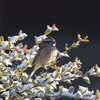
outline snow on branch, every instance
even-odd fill
[[[71,83],[76,79],[81,78],[89,84],[90,84],[89,76],[95,76],[100,77],[100,68],[97,64],[85,73],[81,73],[83,72],[80,70],[82,66],[82,62],[76,57],[74,61],[67,62],[61,66],[58,66],[56,63],[52,62],[50,66],[51,69],[53,69],[52,72],[46,71],[48,72],[42,72],[37,76],[35,73],[35,78],[30,78],[30,79],[27,83],[26,80],[27,80],[29,76],[27,73],[27,68],[29,67],[33,67],[33,60],[34,62],[36,56],[39,49],[39,45],[42,41],[48,37],[52,31],[59,31],[59,30],[54,23],[52,27],[51,28],[48,24],[47,27],[47,28],[44,34],[40,36],[35,36],[35,43],[33,47],[32,48],[28,48],[28,44],[24,45],[21,43],[17,44],[17,41],[24,40],[27,36],[27,34],[22,32],[22,30],[20,30],[18,35],[14,36],[8,36],[8,40],[4,40],[4,36],[0,36],[0,100],[6,99],[4,100],[14,100],[12,99],[21,100],[43,100],[47,97],[48,97],[52,100],[62,97],[62,96],[70,98],[78,99],[80,98],[86,100],[100,100],[100,92],[97,88],[97,90],[95,94],[93,90],[91,91],[89,91],[88,87],[80,86],[78,86],[78,88],[77,92],[73,91],[75,90],[74,86],[66,87],[63,86],[59,83],[61,82],[65,82],[69,84],[73,84]],[[66,43],[64,48],[66,49],[62,52],[61,53],[58,49],[58,55],[57,60],[62,57],[69,57],[68,52],[70,50],[79,46],[81,42],[89,42],[88,37],[89,36],[86,36],[82,38],[80,34],[77,35],[78,39],[77,41],[72,43],[71,46],[67,46],[69,45]],[[56,93],[55,90],[58,90]]]

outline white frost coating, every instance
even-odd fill
[[[69,67],[69,63],[63,65],[66,67]]]
[[[8,45],[8,41],[3,41],[0,43],[5,50]]]
[[[64,57],[71,57],[67,54],[64,54]]]
[[[32,49],[34,52],[34,50],[38,50],[39,48],[39,46],[38,45],[34,45]],[[31,50],[31,49],[30,48],[30,50]]]
[[[0,67],[3,67],[4,66],[1,62],[0,65]]]
[[[46,35],[43,35],[39,36],[42,40],[47,38],[47,36]]]
[[[62,77],[65,79],[63,80],[70,79],[70,77],[72,81],[72,77],[76,76],[75,75],[70,73],[69,75]]]
[[[100,73],[100,68],[98,68],[98,72],[96,73]]]
[[[76,60],[75,63],[82,65],[82,62],[80,60]]]
[[[24,100],[31,100],[29,98],[25,98]]]
[[[31,53],[33,54],[31,55],[36,55],[38,53],[35,51]]]
[[[41,91],[45,93],[45,88],[40,86],[38,86],[34,89]]]
[[[89,81],[89,79],[86,75],[85,77],[82,78],[85,79]]]
[[[42,42],[43,39],[47,38],[47,36],[43,35],[39,36],[35,36],[35,41],[37,45],[38,42]]]
[[[55,78],[55,76],[57,73],[57,71],[52,72],[54,73],[49,73],[52,74]]]
[[[26,33],[22,33],[22,30],[19,31],[19,36],[22,35],[25,37],[27,37],[27,34]]]
[[[18,69],[23,68],[21,67],[25,66],[27,61],[25,59],[21,64],[17,66]]]
[[[24,91],[25,90],[29,90],[35,85],[31,84],[26,84],[28,85],[24,85],[23,90]]]
[[[8,54],[4,51],[2,49],[1,53],[7,56]]]
[[[0,88],[3,89],[3,84],[0,84]]]
[[[12,94],[15,96],[17,96],[16,90],[14,89],[12,89],[11,91],[11,95]]]
[[[23,34],[19,34],[19,37],[27,37],[27,34],[25,33],[21,33]]]
[[[0,64],[3,60],[3,59],[1,55],[0,58]]]
[[[43,84],[43,81],[46,79],[44,78],[39,77],[41,76],[37,76],[37,77],[34,81],[35,84],[39,82],[39,83]]]
[[[15,72],[16,71],[12,71],[14,70],[10,68],[9,70],[8,68],[8,72],[10,72],[13,76]]]
[[[81,90],[82,94],[85,90],[85,92],[89,90],[88,89],[87,87],[79,86],[79,90]]]
[[[77,68],[77,63],[75,62],[73,62],[71,66],[72,68],[71,72],[72,70],[73,72],[73,68]]]
[[[90,71],[91,70],[87,71],[84,75],[85,76],[90,75]]]
[[[31,79],[30,78],[28,82],[31,83],[34,81]]]
[[[28,67],[32,67],[31,63],[30,65],[26,66]]]
[[[40,98],[36,98],[33,100],[43,100]]]
[[[29,94],[27,92],[23,92],[22,95],[27,96]]]
[[[36,55],[31,55],[29,59],[30,60],[33,62],[35,59]]]
[[[44,97],[45,95],[45,93],[43,92],[38,92],[37,96],[38,94],[38,97]]]
[[[46,84],[46,86],[50,86],[50,92],[51,90],[53,94],[54,91],[54,88],[50,85]]]
[[[0,79],[2,81],[6,81],[7,80],[7,76],[2,76],[2,79]]]
[[[25,97],[24,96],[20,96],[18,100],[24,100]]]
[[[79,93],[79,98],[83,98],[83,96],[81,92],[79,91],[74,94],[76,98],[76,94],[77,96]]]
[[[3,61],[7,66],[10,65],[12,65],[12,62],[11,64],[10,59],[7,59]]]
[[[81,45],[79,43],[81,42],[77,41],[76,43],[76,47],[77,46]]]
[[[85,96],[92,96],[93,95],[93,91],[87,91],[82,95]]]
[[[93,95],[87,99],[92,100],[100,100],[100,99],[96,99],[96,95]]]
[[[54,31],[59,31],[59,29],[57,27],[53,28],[48,25],[47,26],[47,30],[51,31],[49,32]]]
[[[1,96],[6,96],[6,99],[4,100],[8,100],[9,96],[9,91],[7,91],[2,93],[1,92]]]
[[[11,42],[10,44],[10,48],[14,48],[14,46]]]
[[[64,88],[63,89],[63,93],[61,94],[62,96],[75,97],[75,94],[68,92],[68,89]]]
[[[67,54],[65,54],[61,52],[59,52],[59,58],[64,57],[71,57]]]
[[[52,94],[48,94],[48,96],[52,97],[56,97],[61,95],[60,92],[55,92]]]
[[[19,55],[17,51],[12,51],[14,52],[10,52],[7,57],[7,58],[12,59],[14,59],[15,55],[17,57]]]
[[[26,59],[33,61],[33,60],[35,56],[36,55],[28,55],[28,54],[24,57],[26,57]]]
[[[28,74],[27,74],[23,72],[22,76],[26,76],[24,77],[28,78]]]
[[[38,97],[44,97],[43,98],[47,97],[46,92],[48,92],[48,98],[49,96],[54,97],[65,96],[71,98],[78,98],[95,100],[96,98],[96,97],[92,91],[88,91],[88,89],[87,87],[79,86],[79,88],[77,92],[76,93],[72,92],[71,88],[68,89],[63,87],[62,85],[61,89],[60,87],[58,92],[55,92],[55,89],[57,89],[57,84],[62,81],[66,81],[70,83],[72,79],[73,80],[77,78],[76,77],[75,73],[73,73],[74,69],[75,68],[79,70],[76,72],[80,71],[78,65],[83,64],[79,61],[81,60],[75,59],[75,61],[73,62],[69,62],[69,63],[62,66],[58,66],[58,69],[54,71],[51,73],[42,73],[38,76],[36,76],[34,80],[32,79],[29,80],[29,83],[27,83],[23,84],[23,79],[21,79],[29,76],[28,74],[24,72],[23,72],[20,77],[20,71],[25,67],[32,67],[32,62],[36,56],[37,52],[39,49],[39,45],[36,45],[39,43],[44,40],[51,31],[58,31],[58,28],[56,28],[55,23],[51,28],[48,24],[47,26],[47,30],[45,31],[45,35],[37,36],[35,36],[35,41],[37,44],[35,45],[30,49],[25,50],[23,47],[23,44],[20,44],[16,46],[14,46],[17,41],[20,40],[25,39],[23,38],[28,36],[20,30],[19,35],[17,36],[8,37],[8,41],[1,41],[0,44],[2,46],[1,51],[0,62],[0,67],[1,71],[3,71],[1,75],[3,75],[2,76],[0,80],[1,81],[8,87],[3,88],[3,84],[0,84],[1,93],[3,91],[2,96],[7,98],[4,99],[7,100],[9,99],[9,96],[17,96],[18,91],[21,95],[19,96],[19,100],[25,99],[26,100],[32,99],[35,98],[35,99],[33,100],[42,100],[42,99]],[[86,76],[91,75],[98,74],[98,76],[100,72],[100,68],[99,67],[97,71],[94,66],[87,74],[86,72]],[[18,60],[20,60],[20,63],[16,62],[15,66],[13,67],[8,66],[6,70],[5,68],[5,64],[8,65],[12,65],[12,62]],[[69,57],[69,55],[61,52],[59,52],[59,57],[64,57],[62,56]],[[9,79],[12,78],[8,75],[13,75],[12,79],[12,83],[10,86],[9,84],[11,80]],[[8,54],[6,51],[6,49],[10,49]],[[11,91],[9,92],[6,90],[10,90],[8,89],[11,88]],[[79,45],[79,42],[76,42],[76,45]],[[85,79],[88,79],[88,77],[85,77]],[[8,94],[11,92],[11,95]],[[3,68],[4,66],[4,70],[2,70]],[[18,73],[15,72],[18,71]],[[84,77],[83,75],[82,78]],[[96,99],[99,100],[100,100],[100,99]],[[78,79],[78,76],[77,77]],[[27,91],[28,90],[30,91]],[[1,97],[1,94],[0,95]],[[1,98],[0,99],[2,100]]]
[[[10,80],[6,80],[5,83],[8,84],[9,84]]]
[[[16,61],[21,61],[23,59],[21,58],[16,58]]]
[[[22,33],[22,29],[21,31],[20,29],[19,34],[18,36],[11,36],[13,37],[8,36],[8,40],[12,43],[16,43],[17,40],[18,42],[18,38],[23,37],[21,38],[27,37],[27,34],[26,33]]]
[[[65,70],[66,72],[70,70],[71,63],[69,62],[68,64],[64,64],[64,66],[67,68]]]
[[[9,52],[8,58],[9,56],[9,58],[12,57],[17,53],[18,54],[16,51],[12,51],[14,52]]]
[[[18,87],[19,85],[20,87],[21,83],[17,81],[13,81],[13,84],[17,84]]]
[[[51,85],[56,89],[57,89],[56,82],[54,81]]]
[[[18,41],[18,36],[14,36],[10,37],[9,35],[8,39],[10,42],[15,43],[16,43],[17,39]]]

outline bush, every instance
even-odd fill
[[[90,84],[89,76],[100,76],[100,69],[97,64],[94,66],[84,74],[80,71],[81,67],[82,64],[78,58],[79,57],[76,57],[74,62],[69,62],[61,66],[58,66],[56,63],[52,62],[50,68],[53,69],[52,72],[41,72],[37,77],[35,73],[35,78],[30,78],[28,82],[25,80],[27,80],[29,76],[26,72],[28,67],[32,67],[33,62],[39,48],[39,46],[38,46],[42,41],[45,38],[53,31],[58,31],[58,29],[54,24],[51,28],[48,24],[44,35],[39,36],[35,36],[35,43],[36,43],[32,48],[28,49],[27,46],[20,43],[17,44],[17,41],[23,40],[23,39],[28,36],[20,30],[18,35],[9,37],[7,41],[5,41],[3,36],[0,36],[0,100],[3,100],[3,98],[6,100],[43,100],[47,97],[48,97],[52,100],[53,100],[60,97],[65,96],[65,97],[79,99],[79,98],[83,99],[88,100],[100,99],[100,93],[98,89],[95,94],[94,91],[90,91],[89,92],[88,87],[79,86],[79,89],[75,93],[74,90],[75,90],[74,86],[70,86],[69,88],[64,87],[59,84],[61,82],[65,82],[69,84],[70,84],[76,79],[81,78],[89,84]],[[68,52],[70,50],[79,46],[81,42],[89,42],[88,37],[89,36],[86,36],[82,38],[80,34],[78,34],[78,41],[73,43],[71,46],[68,46],[68,44],[65,44],[65,50],[66,51],[62,52],[59,51],[58,59],[65,56],[65,57],[69,57]],[[56,93],[55,90],[58,90]]]

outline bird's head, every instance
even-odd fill
[[[44,39],[40,45],[41,46],[56,46],[56,42],[54,38],[50,36],[49,36],[45,39]]]

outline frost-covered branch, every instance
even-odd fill
[[[52,100],[63,96],[65,97],[78,99],[79,98],[87,100],[99,100],[100,98],[100,92],[97,88],[97,90],[95,94],[94,91],[89,91],[88,87],[81,86],[77,86],[79,87],[77,91],[78,92],[74,92],[75,88],[73,86],[67,87],[62,86],[60,83],[61,82],[65,82],[69,84],[70,84],[76,79],[81,78],[89,84],[90,84],[89,76],[95,76],[100,77],[100,68],[97,64],[85,73],[82,73],[81,69],[82,65],[82,62],[76,56],[75,61],[72,62],[72,61],[66,63],[61,66],[59,66],[54,62],[51,63],[50,68],[54,69],[52,71],[52,72],[42,72],[37,76],[36,74],[34,79],[31,77],[28,82],[26,82],[29,76],[27,73],[27,68],[31,67],[35,67],[33,66],[33,62],[37,54],[37,52],[39,49],[39,45],[43,40],[43,39],[47,38],[49,34],[53,31],[57,31],[59,30],[54,23],[52,27],[51,28],[48,24],[47,27],[47,28],[44,34],[40,36],[35,36],[35,43],[33,47],[29,49],[27,44],[23,45],[22,43],[17,44],[17,41],[23,40],[27,35],[26,33],[22,33],[21,29],[19,33],[19,34],[15,36],[8,36],[8,40],[4,40],[4,36],[0,36],[0,100],[3,100],[3,98],[6,100],[14,100],[12,99],[21,100],[42,100],[47,97],[48,97]],[[79,39],[70,46],[66,43],[64,52],[60,52],[60,50],[58,50],[58,55],[57,60],[62,57],[69,57],[68,52],[70,50],[79,46],[81,42],[89,42],[88,37],[89,36],[86,36],[82,38],[80,34],[77,35],[78,38]],[[55,90],[58,90],[56,93]]]

